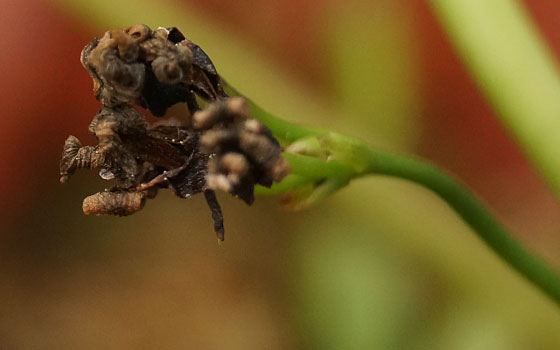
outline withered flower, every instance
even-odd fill
[[[282,149],[270,131],[262,123],[255,119],[248,119],[250,111],[246,101],[240,98],[231,98],[221,101],[215,102],[205,109],[195,113],[193,117],[193,125],[195,129],[204,131],[200,141],[200,148],[203,153],[216,155],[209,160],[207,181],[210,188],[223,190],[229,192],[250,204],[254,201],[253,191],[255,183],[268,187],[281,180],[287,175],[289,168],[285,160],[280,155]]]
[[[178,196],[184,198],[203,192],[212,212],[215,230],[219,239],[224,240],[223,218],[214,190],[224,190],[250,204],[254,201],[253,191],[256,183],[268,187],[284,178],[290,169],[281,155],[282,148],[269,130],[260,122],[251,118],[247,102],[240,98],[229,98],[222,89],[219,76],[209,57],[196,45],[184,37],[176,28],[152,30],[144,25],[135,25],[127,28],[108,31],[88,44],[82,51],[81,62],[93,78],[95,96],[103,106],[90,123],[89,132],[97,138],[98,144],[94,146],[83,146],[75,136],[69,136],[65,143],[60,165],[61,182],[65,182],[79,168],[99,169],[99,176],[106,180],[114,180],[115,184],[111,189],[84,198],[83,210],[86,215],[130,215],[142,209],[147,198],[155,197],[159,189],[169,189]],[[178,103],[185,103],[190,117],[180,125],[165,121],[150,125],[132,104],[147,108],[153,115],[163,116],[168,108]],[[206,108],[201,109],[197,102],[197,96],[207,102]]]

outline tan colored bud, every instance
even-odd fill
[[[134,213],[140,210],[144,205],[147,194],[146,192],[99,192],[85,198],[82,206],[84,214],[88,215],[92,214],[99,215],[107,215],[126,216]]]

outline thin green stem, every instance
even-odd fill
[[[451,206],[472,228],[477,235],[497,254],[510,265],[560,305],[560,279],[556,272],[543,261],[528,251],[510,234],[506,228],[495,219],[479,200],[454,179],[435,167],[422,161],[394,154],[382,152],[370,149],[370,167],[365,171],[369,174],[387,175],[408,180],[428,188],[437,194]]]
[[[316,128],[302,126],[291,123],[277,117],[268,112],[263,109],[249,98],[240,93],[239,91],[222,79],[221,83],[224,90],[229,96],[236,96],[245,98],[249,104],[252,112],[252,116],[260,121],[273,131],[276,137],[285,141],[292,142],[303,138],[322,135],[328,132],[327,131]]]
[[[307,156],[285,153],[286,158],[292,167],[292,177],[268,190],[260,189],[261,193],[282,193],[321,179],[342,180],[368,175],[386,175],[408,180],[432,190],[451,206],[489,247],[507,263],[540,289],[560,306],[560,276],[542,260],[525,249],[491,213],[465,187],[436,167],[420,160],[385,152],[375,150],[360,140],[342,135],[294,125],[270,114],[251,102],[253,116],[267,125],[277,137],[290,141],[295,141],[316,136],[322,146],[331,156],[330,162]],[[227,86],[231,95],[242,96],[231,87]]]
[[[331,161],[327,162],[317,158],[298,154],[288,153],[284,153],[284,157],[290,164],[292,174],[303,176],[315,180],[320,180],[326,178],[351,178],[355,173],[352,168],[338,161]]]
[[[316,181],[301,175],[289,174],[282,182],[273,184],[270,188],[259,186],[255,187],[255,193],[261,195],[271,195],[280,194],[307,185]]]

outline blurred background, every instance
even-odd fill
[[[168,0],[155,1],[61,0],[0,1],[0,105],[3,115],[0,121],[0,188],[0,349],[177,349],[560,349],[560,310],[489,251],[446,204],[427,190],[406,182],[382,177],[370,177],[356,181],[314,208],[299,212],[285,211],[275,197],[259,197],[252,207],[219,193],[226,221],[226,242],[217,246],[209,210],[200,195],[185,201],[163,192],[140,212],[128,218],[85,217],[80,210],[83,197],[107,187],[93,172],[81,171],[63,186],[58,181],[58,163],[65,138],[71,133],[90,145],[95,142],[86,129],[99,106],[92,94],[92,82],[78,60],[82,46],[106,30],[142,23],[152,26],[176,26],[210,55],[223,77],[262,106],[288,121],[320,126],[359,137],[380,148],[418,155],[448,170],[475,191],[524,244],[560,270],[560,207],[501,126],[467,73],[425,0],[334,1]],[[522,3],[559,59],[560,55],[560,2],[553,0],[527,0]]]

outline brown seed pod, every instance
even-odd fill
[[[83,211],[85,215],[89,215],[93,214],[98,215],[107,215],[126,216],[134,213],[142,209],[145,203],[145,199],[149,194],[146,192],[99,192],[84,199],[82,206]]]
[[[88,71],[94,80],[94,90],[96,98],[105,106],[115,106],[119,104],[136,100],[141,94],[143,88],[145,77],[145,69],[143,64],[137,61],[140,49],[137,42],[129,35],[121,30],[108,31],[100,38],[96,38],[91,42],[82,50],[81,61],[83,65]]]
[[[98,151],[98,147],[94,147],[90,146],[82,147],[78,139],[72,135],[67,138],[65,143],[62,157],[60,163],[60,174],[61,176],[60,181],[63,183],[68,181],[70,175],[72,175],[77,169],[82,168],[91,169],[101,167],[105,165],[105,158],[103,154]]]
[[[137,24],[124,29],[125,32],[129,35],[138,43],[140,43],[144,41],[149,38],[152,34],[152,33],[151,29],[147,26],[142,24]]]
[[[229,192],[250,204],[254,199],[253,192],[255,184],[260,184],[268,187],[284,178],[289,172],[289,166],[281,156],[282,149],[269,130],[261,123],[254,119],[247,119],[250,113],[249,108],[245,100],[238,98],[232,98],[214,102],[205,109],[194,114],[193,119],[193,127],[204,130],[200,140],[200,148],[202,152],[214,155],[208,165],[208,187],[215,189],[221,189]]]

